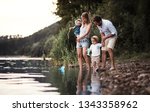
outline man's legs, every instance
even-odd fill
[[[111,63],[111,67],[110,70],[111,70],[115,69],[115,65],[114,58],[113,50],[110,48],[108,48],[108,51]]]
[[[109,55],[111,63],[111,67],[110,70],[114,70],[115,68],[114,55],[113,51],[117,38],[115,37],[113,37],[109,39],[109,42],[107,48]]]
[[[105,69],[106,63],[106,51],[104,50],[102,50],[102,67],[100,68]]]

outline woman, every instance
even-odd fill
[[[89,36],[92,24],[90,21],[89,16],[87,12],[83,12],[85,13],[82,13],[81,17],[82,21],[82,26],[80,28],[80,34],[77,38],[77,42],[76,46],[77,50],[78,61],[80,70],[84,69],[82,67],[82,57],[83,57],[86,63],[87,70],[90,71],[90,60],[88,56],[87,55],[87,49],[89,46]]]

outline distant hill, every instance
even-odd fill
[[[59,31],[61,27],[61,21],[59,21],[55,23],[38,31],[31,35],[27,37],[23,38],[5,39],[1,39],[0,42],[0,54],[1,56],[10,55],[25,55],[34,56],[38,57],[43,55],[44,47],[44,45],[47,39],[51,38],[53,35],[58,34]]]
[[[42,29],[37,32],[36,32],[33,34],[25,38],[27,41],[29,38],[30,42],[35,42],[43,40],[49,37],[58,33],[61,26],[60,23],[60,21],[57,22],[49,26],[44,28],[45,29]]]
[[[59,21],[55,23],[43,29],[42,29],[35,33],[29,36],[24,38],[24,42],[25,42],[21,48],[20,50],[19,48],[19,54],[24,55],[36,56],[37,57],[42,56],[44,51],[44,45],[46,40],[50,38],[54,35],[58,34],[59,31],[61,27],[60,21]]]

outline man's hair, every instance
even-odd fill
[[[102,21],[102,18],[99,16],[95,16],[93,19],[94,22],[98,22]]]

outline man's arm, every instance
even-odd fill
[[[105,40],[114,36],[115,36],[117,31],[116,30],[116,29],[111,22],[108,24],[108,28],[111,33],[110,35],[104,36],[103,41],[105,41]]]
[[[115,34],[111,34],[107,36],[104,36],[102,39],[102,41],[106,41],[105,40],[114,36],[115,36]]]
[[[114,36],[117,34],[116,28],[114,26],[110,20],[107,24],[108,28],[108,30],[112,33],[110,35],[104,36],[103,41],[105,41],[105,40]]]
[[[105,39],[104,41],[105,37],[105,34],[102,32],[100,33],[101,37],[101,43],[103,48],[105,45],[105,41],[104,43]]]

